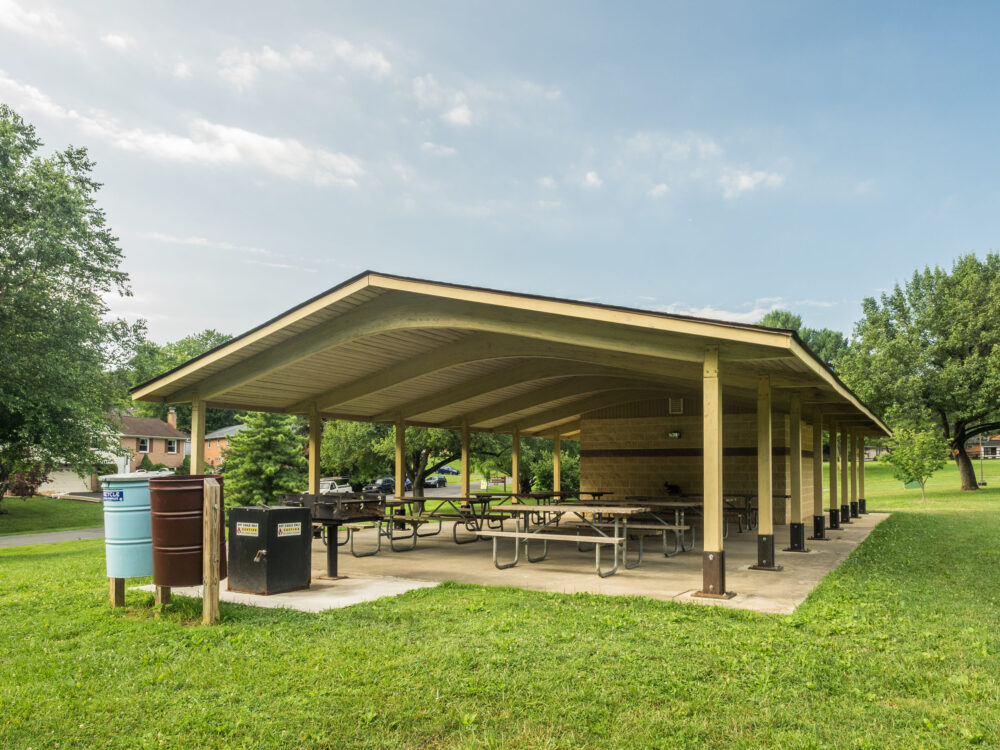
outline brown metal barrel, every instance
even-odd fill
[[[205,478],[215,479],[220,484],[220,580],[227,576],[223,484],[223,477],[219,475],[182,475],[149,479],[153,554],[153,577],[155,585],[175,587],[200,585],[202,581],[202,558],[204,483]]]

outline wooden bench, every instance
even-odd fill
[[[378,524],[362,524],[355,523],[351,524],[345,524],[340,527],[348,531],[348,539],[343,543],[338,542],[338,546],[342,546],[345,543],[350,542],[349,547],[351,554],[357,558],[365,557],[374,555],[380,552],[382,534]],[[355,533],[360,531],[374,529],[376,530],[376,546],[374,550],[363,553],[356,553],[354,546],[354,541]]]
[[[524,542],[526,556],[529,562],[536,563],[546,559],[548,552],[548,542],[553,541],[570,541],[575,543],[582,552],[581,544],[595,544],[595,571],[602,578],[615,574],[620,566],[620,550],[624,550],[626,568],[636,567],[642,561],[642,542],[640,538],[638,561],[630,565],[627,560],[627,538],[565,533],[556,533],[480,530],[478,536],[493,539],[493,562],[498,569],[505,569],[517,565],[519,561],[521,542]],[[502,538],[515,539],[515,553],[512,561],[501,563],[498,557],[498,541]],[[609,571],[603,571],[601,567],[601,550],[604,545],[614,545],[614,565]],[[528,546],[531,541],[542,541],[544,550],[540,556],[532,557]]]
[[[415,548],[418,537],[425,537],[434,536],[441,533],[443,527],[442,518],[433,514],[415,516],[411,515],[393,515],[384,516],[383,522],[386,527],[384,531],[380,529],[380,534],[384,534],[389,540],[390,548],[394,551],[409,551]],[[409,524],[411,529],[409,534],[398,536],[394,533],[396,524]],[[420,533],[419,528],[423,525],[437,521],[437,529],[429,533]],[[396,542],[412,539],[412,543],[407,547],[397,547]]]

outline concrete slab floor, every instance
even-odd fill
[[[492,539],[459,546],[452,541],[450,524],[445,523],[441,535],[419,539],[413,551],[392,552],[383,538],[381,553],[365,558],[354,558],[345,547],[340,548],[337,571],[348,580],[356,578],[378,579],[384,577],[439,583],[446,580],[484,585],[513,586],[531,590],[569,593],[586,592],[612,595],[645,596],[657,599],[714,604],[771,613],[792,613],[829,571],[833,570],[888,514],[870,513],[837,531],[828,531],[829,541],[807,541],[808,553],[781,552],[788,544],[788,526],[776,526],[776,562],[784,568],[779,572],[749,570],[749,566],[756,562],[756,530],[739,534],[734,526],[724,544],[726,552],[727,589],[737,595],[731,599],[704,599],[691,596],[702,587],[702,552],[700,528],[695,549],[666,559],[659,538],[646,538],[643,565],[627,571],[623,565],[616,575],[601,580],[594,571],[594,551],[579,552],[572,543],[550,543],[548,559],[534,564],[527,562],[522,549],[521,562],[513,568],[498,570],[492,562]],[[324,574],[326,549],[320,540],[313,540],[313,576]],[[375,548],[374,531],[359,532],[355,545],[360,551]],[[500,539],[501,561],[513,559],[513,540]],[[611,559],[610,551],[603,552],[602,564],[609,567]],[[538,555],[541,545],[535,543],[532,552]]]
[[[727,589],[737,595],[730,599],[705,599],[692,596],[701,586],[702,552],[700,528],[695,549],[666,559],[662,553],[662,545],[656,537],[646,538],[643,565],[627,571],[623,565],[616,575],[601,580],[594,571],[595,552],[579,552],[572,543],[550,543],[548,559],[534,564],[527,562],[522,550],[521,562],[513,568],[498,570],[492,562],[492,540],[456,546],[452,540],[450,524],[444,525],[441,535],[419,539],[415,550],[393,553],[384,538],[380,554],[355,559],[346,547],[341,547],[338,559],[340,580],[325,580],[326,548],[318,539],[313,542],[312,560],[313,576],[310,589],[267,596],[228,592],[224,580],[219,588],[221,601],[273,608],[283,607],[312,612],[343,607],[449,581],[496,586],[511,586],[537,591],[636,596],[739,608],[761,612],[791,614],[826,575],[840,564],[888,514],[870,513],[838,531],[828,531],[829,541],[807,541],[808,553],[780,552],[787,544],[788,526],[776,526],[776,562],[784,567],[780,572],[750,570],[749,566],[756,562],[756,531],[738,533],[734,527],[725,542]],[[355,542],[358,550],[374,549],[375,531],[360,532]],[[500,550],[501,560],[512,559],[513,540],[502,539]],[[201,586],[173,589],[179,595],[201,598]],[[601,561],[608,566],[612,557],[606,550]],[[153,592],[152,585],[137,588]],[[541,549],[533,544],[535,555]]]

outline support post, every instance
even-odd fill
[[[308,485],[309,494],[317,495],[320,491],[320,477],[321,473],[320,462],[322,430],[322,423],[317,404],[313,403],[310,408],[309,417],[310,422],[309,429]]]
[[[463,420],[461,430],[461,451],[460,468],[461,472],[460,483],[460,492],[462,497],[466,498],[470,497],[471,488],[470,487],[470,433],[468,423]]]
[[[220,503],[221,495],[219,483],[214,478],[206,478],[204,482],[203,499],[203,612],[202,616],[203,624],[215,624],[219,617],[219,579],[220,557]]]
[[[845,428],[840,431],[839,439],[840,439],[839,451],[840,467],[840,495],[841,499],[840,508],[841,524],[850,524],[849,485],[849,428]]]
[[[809,538],[813,540],[827,540],[825,532],[825,515],[823,501],[823,419],[822,413],[818,408],[814,414],[813,427],[813,524],[813,535]]]
[[[755,565],[749,566],[754,570],[776,571],[782,569],[774,563],[773,501],[772,442],[771,388],[769,375],[758,377],[757,404],[757,476],[758,522],[757,545],[758,559]]]
[[[866,437],[863,431],[859,436],[859,443],[858,447],[859,453],[859,514],[868,514],[866,506],[865,491],[865,466],[866,456],[865,447]]]
[[[829,427],[829,503],[830,509],[829,513],[831,530],[841,530],[839,520],[840,515],[838,489],[838,473],[839,469],[838,458],[837,423],[832,420]]]
[[[109,579],[109,596],[112,607],[123,607],[125,604],[125,579],[113,577]]]
[[[561,436],[556,434],[553,439],[553,489],[556,493],[561,491]]]
[[[860,517],[858,496],[858,435],[856,429],[850,433],[850,515],[851,519]]]
[[[511,466],[512,478],[512,489],[515,494],[520,494],[520,489],[519,481],[520,473],[520,453],[521,449],[520,440],[520,431],[516,428],[512,434],[512,462]]]
[[[155,605],[164,605],[170,603],[171,599],[171,588],[168,586],[155,586],[154,601]]]
[[[723,475],[722,462],[722,395],[719,368],[719,350],[717,346],[710,346],[705,349],[703,368],[703,469],[704,521],[703,586],[696,596],[729,598],[735,595],[726,591],[722,523],[723,519],[722,498]]]
[[[791,510],[790,527],[790,546],[784,551],[803,552],[809,552],[805,545],[805,529],[803,521],[802,464],[802,445],[801,398],[797,393],[793,393],[790,398],[789,430],[790,440],[790,480],[791,484],[790,493]]]
[[[191,404],[191,444],[190,471],[192,475],[205,474],[205,411],[204,402],[195,397]]]
[[[394,471],[395,489],[395,496],[398,498],[405,498],[405,481],[406,475],[405,452],[405,422],[402,420],[397,420],[395,424],[395,467]]]

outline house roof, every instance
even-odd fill
[[[218,429],[205,435],[205,440],[213,439],[217,439],[230,436],[247,428],[247,424],[237,424]]]
[[[187,434],[171,426],[162,420],[156,418],[125,416],[118,417],[121,435],[131,437],[144,437],[178,439],[188,439]]]
[[[792,331],[548,297],[514,293],[365,272],[131,391],[134,399],[178,403],[200,400],[207,406],[302,414],[315,409],[323,417],[456,428],[465,422],[472,430],[571,435],[583,414],[610,407],[680,396],[700,399],[707,350],[718,350],[720,378],[727,401],[751,408],[756,404],[758,380],[766,374],[775,390],[775,409],[787,410],[792,394],[799,396],[805,414],[820,412],[848,428],[885,434],[889,430]]]

